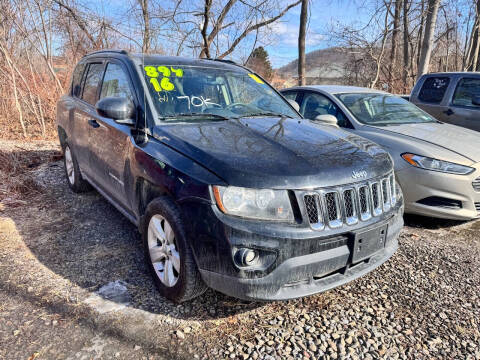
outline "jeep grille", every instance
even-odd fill
[[[332,189],[320,189],[305,193],[303,197],[306,215],[311,226],[315,229],[323,229],[325,225],[331,228],[338,228],[345,224],[350,225],[356,224],[359,220],[364,221],[368,220],[373,216],[378,216],[390,210],[396,204],[396,192],[394,176],[392,174],[386,177],[370,181],[339,187]]]

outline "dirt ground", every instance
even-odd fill
[[[332,291],[302,299],[283,302],[260,303],[240,301],[210,290],[199,298],[181,305],[171,304],[157,293],[143,260],[143,250],[137,229],[95,191],[80,195],[71,192],[66,183],[57,145],[52,142],[23,143],[2,141],[0,149],[0,359],[191,359],[195,358],[290,359],[445,358],[480,359],[480,221],[461,223],[410,217],[400,239],[400,249],[391,260],[367,276]]]

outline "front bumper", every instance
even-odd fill
[[[468,175],[457,175],[420,169],[412,166],[396,171],[396,177],[399,184],[401,185],[404,196],[405,208],[406,213],[456,220],[470,220],[480,217],[480,192],[476,192],[472,184],[476,179],[480,177],[480,163],[473,166],[476,170],[472,173]],[[420,203],[423,199],[435,197],[453,200],[462,204],[458,207],[444,206],[433,206]]]
[[[400,200],[396,207],[386,217],[382,218],[366,227],[318,238],[312,237],[311,231],[296,235],[302,238],[290,239],[254,234],[225,225],[229,245],[227,251],[217,250],[217,261],[222,264],[219,269],[207,269],[199,265],[201,276],[207,285],[225,294],[247,300],[286,300],[310,295],[328,290],[343,284],[361,276],[371,271],[389,259],[394,253],[398,247],[398,237],[403,225],[403,207]],[[225,263],[225,259],[231,257],[232,249],[239,246],[245,246],[256,248],[270,249],[276,252],[277,261],[261,271],[249,271],[242,270],[235,272],[229,271],[230,266]],[[354,233],[377,227],[387,225],[385,246],[357,263],[352,264]]]

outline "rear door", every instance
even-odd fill
[[[460,79],[457,85],[452,99],[450,108],[451,112],[449,116],[449,122],[453,124],[472,129],[473,130],[480,131],[480,106],[474,105],[472,103],[472,96],[480,96],[480,77],[471,77],[465,76]]]
[[[427,76],[420,80],[422,83],[418,93],[412,94],[412,102],[437,119],[442,121],[449,122],[449,96],[452,81],[451,77],[445,75]]]
[[[93,61],[86,64],[86,72],[83,78],[83,86],[72,90],[78,94],[74,117],[74,131],[76,142],[74,151],[79,163],[82,173],[89,178],[94,179],[90,161],[91,151],[89,140],[92,130],[97,126],[96,121],[98,117],[94,106],[98,97],[98,87],[102,78],[104,69],[104,65],[102,61]]]
[[[128,156],[128,152],[132,147],[131,125],[119,124],[112,119],[99,116],[96,119],[98,126],[92,130],[90,138],[91,157],[90,162],[95,175],[95,180],[102,189],[119,204],[123,206],[126,210],[130,209],[125,186],[129,182],[125,178]],[[106,97],[122,97],[127,98],[135,104],[133,88],[130,77],[126,68],[120,61],[114,60],[108,60],[104,76],[100,88],[99,95],[99,99]]]

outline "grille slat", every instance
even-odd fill
[[[308,217],[311,224],[315,224],[319,222],[318,201],[318,195],[305,195],[304,197],[304,201],[307,212]]]
[[[390,175],[389,180],[390,184],[391,202],[392,206],[394,206],[396,202],[396,190],[395,179],[394,175]]]
[[[475,205],[477,211],[480,215],[480,202],[476,202]]]
[[[472,183],[472,185],[475,191],[480,192],[480,177],[478,178],[476,178]]]
[[[338,211],[337,198],[336,193],[331,192],[326,194],[325,195],[327,217],[330,222],[338,219],[339,217]]]
[[[345,214],[347,218],[353,217],[355,215],[355,211],[354,194],[352,188],[348,190],[344,191],[344,198]]]
[[[368,221],[372,216],[376,216],[388,211],[396,203],[395,178],[392,174],[368,184],[367,183],[341,189],[337,188],[331,191],[321,190],[303,193],[303,202],[305,213],[310,225],[313,229],[320,230],[327,226],[331,228],[337,228],[343,225],[352,225],[360,221]]]

